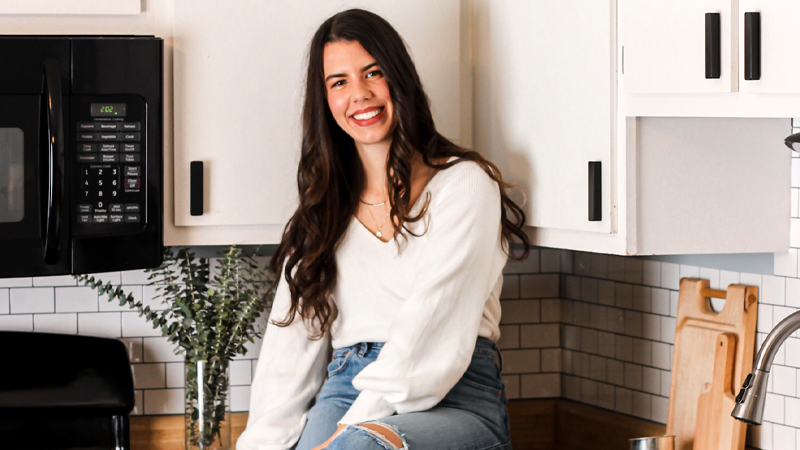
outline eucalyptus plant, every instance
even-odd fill
[[[175,254],[169,246],[165,249],[163,265],[153,269],[147,269],[149,285],[156,286],[156,296],[168,306],[164,311],[153,310],[124,289],[109,282],[105,283],[91,275],[75,275],[78,281],[108,296],[109,301],[117,300],[121,306],[126,305],[138,311],[176,347],[176,354],[181,354],[186,364],[187,380],[202,379],[203,392],[199,392],[197,383],[186,383],[186,412],[187,436],[195,447],[209,448],[212,442],[220,437],[220,423],[225,420],[225,406],[229,384],[227,368],[235,356],[247,352],[246,344],[262,336],[263,328],[256,325],[257,320],[270,305],[274,292],[270,288],[273,276],[264,265],[259,265],[254,256],[247,256],[235,245],[230,245],[219,259],[219,270],[215,270],[213,275],[207,258],[198,258],[188,248],[179,248]],[[204,410],[198,410],[198,395],[204,400]],[[198,367],[204,367],[202,377],[197,377]]]

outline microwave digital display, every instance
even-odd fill
[[[125,117],[126,113],[127,105],[123,103],[93,103],[90,105],[91,111],[91,117]]]

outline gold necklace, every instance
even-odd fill
[[[368,212],[373,220],[375,224],[376,228],[376,232],[374,233],[378,238],[382,238],[383,235],[381,229],[385,224],[389,218],[389,214],[387,213],[386,217],[383,222],[382,224],[378,225],[377,221],[374,216],[370,209],[368,209]]]

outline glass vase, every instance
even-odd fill
[[[186,450],[231,450],[231,418],[229,398],[229,379],[228,362],[216,359],[209,361],[185,361],[185,444]]]

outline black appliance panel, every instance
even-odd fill
[[[40,95],[42,91],[42,73],[44,61],[49,60],[56,61],[61,77],[61,85],[63,94],[70,94],[70,40],[56,37],[43,37],[13,36],[0,39],[0,93],[5,94],[29,94]]]

